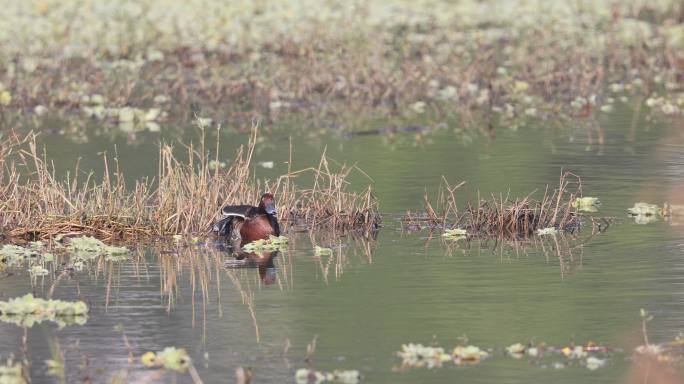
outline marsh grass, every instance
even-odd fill
[[[493,195],[488,199],[478,198],[474,203],[468,202],[464,208],[460,209],[457,204],[456,193],[466,182],[452,185],[443,177],[436,202],[431,202],[426,192],[424,196],[424,212],[407,212],[402,219],[403,228],[409,230],[425,228],[464,228],[470,236],[525,237],[532,235],[539,229],[550,228],[571,232],[579,230],[582,224],[582,217],[571,204],[574,199],[582,196],[581,178],[569,172],[564,172],[560,177],[558,186],[552,190],[547,187],[540,199],[534,199],[533,193],[521,198],[514,198],[507,194]],[[594,226],[593,218],[589,217],[592,231],[601,229],[597,222]]]
[[[254,204],[264,190],[270,190],[276,197],[281,221],[285,228],[292,226],[305,229],[322,228],[339,232],[356,231],[369,235],[380,223],[377,203],[369,187],[358,193],[352,191],[347,178],[358,168],[343,166],[333,169],[324,153],[318,167],[295,171],[290,170],[272,183],[263,183],[255,178],[251,164],[252,155],[256,145],[257,131],[255,127],[247,145],[240,147],[228,169],[213,169],[209,165],[211,158],[204,142],[204,126],[199,144],[184,145],[186,158],[183,162],[176,157],[174,147],[165,143],[160,146],[157,178],[137,180],[133,185],[128,185],[116,159],[103,156],[104,170],[100,179],[92,173],[84,173],[78,166],[63,179],[59,178],[46,155],[39,152],[35,134],[21,138],[13,134],[0,143],[0,164],[2,171],[0,182],[0,233],[7,238],[33,240],[50,238],[60,234],[69,236],[88,235],[107,240],[122,240],[161,237],[176,234],[199,236],[205,235],[225,204]],[[313,182],[309,188],[301,188],[294,182],[305,175]],[[216,160],[220,149],[217,144]]]
[[[219,4],[211,0],[171,1],[167,8],[146,0],[135,6],[119,0],[105,4],[90,0],[78,5],[49,0],[39,3],[6,2],[6,23],[0,26],[0,69],[0,82],[12,98],[0,110],[0,117],[9,123],[19,114],[84,118],[95,94],[105,108],[160,108],[172,118],[183,122],[193,118],[189,108],[168,108],[169,99],[176,105],[201,105],[206,114],[220,121],[279,120],[298,110],[312,116],[375,115],[457,114],[466,120],[502,120],[508,124],[517,119],[585,116],[609,109],[623,97],[639,100],[652,99],[649,105],[660,114],[681,115],[683,29],[679,27],[684,15],[681,1],[570,2],[430,1],[429,5],[407,1],[357,3],[300,1],[255,3],[247,0]],[[103,113],[104,119],[116,122],[116,117]],[[68,27],[74,21],[82,27]]]

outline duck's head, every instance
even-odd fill
[[[264,212],[270,215],[276,215],[277,211],[276,212],[275,200],[272,194],[267,192],[262,195],[260,200],[259,209]]]

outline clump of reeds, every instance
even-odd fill
[[[285,228],[292,224],[346,231],[357,230],[368,233],[378,225],[380,220],[377,204],[369,187],[361,193],[350,192],[347,177],[354,168],[344,167],[336,171],[330,169],[324,153],[319,167],[296,172],[290,171],[271,185],[265,185],[254,177],[250,163],[255,146],[257,132],[255,128],[248,145],[239,149],[229,169],[210,168],[210,161],[203,134],[199,146],[186,145],[187,159],[183,162],[174,155],[173,146],[164,144],[160,147],[158,173],[155,180],[143,179],[127,186],[123,173],[115,159],[103,158],[104,169],[101,181],[92,173],[83,173],[78,167],[63,179],[57,177],[53,167],[44,154],[38,152],[35,135],[22,138],[11,136],[0,143],[0,235],[11,238],[44,239],[60,234],[69,235],[90,235],[103,239],[123,239],[162,236],[177,234],[206,235],[212,223],[220,214],[221,206],[228,204],[255,204],[263,191],[268,188],[276,197],[282,223]],[[292,180],[307,172],[313,173],[313,183],[311,188],[297,188]]]
[[[572,206],[572,202],[581,195],[581,179],[568,171],[561,175],[558,187],[551,191],[547,188],[540,200],[535,199],[531,194],[522,198],[513,199],[508,195],[492,195],[490,199],[479,198],[475,203],[469,203],[462,209],[457,208],[456,191],[466,183],[464,182],[454,186],[443,178],[436,204],[431,203],[426,193],[424,197],[424,213],[408,212],[401,221],[406,229],[434,228],[438,227],[445,228],[453,227],[465,229],[469,235],[504,236],[529,236],[539,229],[550,228],[566,231],[578,231],[583,221],[579,212]]]

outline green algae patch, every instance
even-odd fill
[[[5,301],[0,301],[0,321],[30,327],[37,323],[45,321],[51,321],[56,323],[61,327],[71,324],[85,324],[89,309],[86,303],[82,301],[76,301],[72,302],[52,299],[48,300],[36,298],[31,294],[26,295]]]
[[[107,260],[119,261],[127,259],[129,254],[128,248],[124,247],[111,246],[107,245],[98,239],[88,236],[84,236],[76,238],[71,238],[68,243],[67,250],[72,256],[80,260],[84,261],[93,259],[99,256],[104,255]]]
[[[489,353],[483,350],[476,346],[470,345],[466,346],[457,346],[452,350],[452,355],[456,364],[474,364],[478,363],[483,359],[488,357]]]
[[[7,265],[19,264],[27,260],[37,259],[42,256],[44,256],[43,252],[44,246],[41,242],[35,242],[33,243],[29,243],[29,247],[24,247],[11,244],[4,244],[0,250],[0,257]],[[52,256],[51,254],[46,254],[48,258]]]
[[[20,362],[15,362],[11,359],[8,359],[5,365],[0,365],[0,384],[23,384],[27,383],[24,373],[24,365]]]
[[[441,367],[444,362],[452,361],[453,356],[445,352],[444,348],[440,347],[425,346],[421,344],[410,343],[402,345],[402,349],[395,354],[402,359],[402,368],[421,368],[425,367],[429,369]]]
[[[253,252],[272,251],[283,250],[287,246],[289,239],[284,236],[274,236],[270,235],[268,239],[260,239],[249,243],[243,246],[242,250],[246,252]]]
[[[402,359],[401,366],[395,366],[394,370],[398,371],[417,368],[440,368],[445,363],[450,362],[456,365],[473,365],[481,363],[485,359],[498,359],[506,357],[518,360],[525,358],[533,365],[543,368],[561,369],[571,365],[584,367],[589,370],[593,371],[603,367],[618,354],[623,353],[622,349],[613,349],[590,341],[583,345],[575,345],[574,343],[558,348],[549,346],[544,343],[532,344],[515,343],[503,348],[489,348],[485,349],[472,345],[458,345],[449,353],[439,346],[427,346],[411,343],[403,345],[400,351],[395,354]]]
[[[465,229],[460,228],[456,228],[452,229],[446,229],[442,235],[446,240],[457,240],[463,238],[467,236],[467,230]]]
[[[580,197],[573,200],[571,206],[579,211],[588,212],[597,212],[599,207],[600,207],[601,203],[598,198],[594,197]]]
[[[141,356],[140,360],[143,365],[149,368],[163,368],[183,373],[187,372],[191,365],[191,359],[184,348],[166,347],[163,351],[155,352],[149,351]]]

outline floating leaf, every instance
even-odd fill
[[[523,356],[526,350],[526,346],[520,343],[517,343],[506,347],[506,352],[512,356],[516,358],[519,358]]]
[[[636,224],[647,224],[658,220],[658,215],[661,211],[658,205],[641,202],[636,202],[634,206],[628,209],[628,213],[634,218]]]
[[[565,346],[561,351],[565,356],[571,359],[578,359],[583,358],[587,356],[587,352],[585,350],[582,346],[577,346],[571,347]]]
[[[657,215],[660,210],[659,209],[658,205],[641,202],[636,202],[634,206],[628,209],[628,213],[631,215],[636,216],[642,215],[647,216],[653,216]]]
[[[455,240],[466,237],[467,235],[467,230],[460,228],[456,228],[452,229],[446,229],[442,235],[445,239],[450,240]]]
[[[601,204],[598,198],[594,197],[582,197],[574,199],[571,205],[572,207],[581,211],[590,212],[596,212],[598,208]]]
[[[274,236],[270,235],[268,240],[262,239],[256,240],[249,243],[243,246],[242,249],[244,251],[249,252],[270,251],[281,250],[286,247],[289,241],[287,237],[283,236]]]
[[[19,362],[15,362],[11,359],[8,359],[5,365],[0,365],[0,384],[25,384],[26,382],[24,375],[24,368],[23,364]]]
[[[456,346],[452,352],[452,356],[454,357],[454,361],[458,364],[464,363],[471,364],[479,363],[481,359],[488,357],[488,353],[480,349],[479,347],[471,345],[466,346]]]
[[[71,302],[59,300],[47,300],[39,298],[34,298],[32,294],[26,294],[26,295],[5,301],[0,301],[0,321],[31,327],[33,324],[48,320],[56,322],[61,326],[72,323],[83,324],[87,318],[88,306],[82,301]]]
[[[171,347],[167,347],[161,351],[156,353],[149,351],[142,355],[140,359],[142,364],[149,368],[163,368],[180,372],[185,373],[191,365],[191,360],[186,350],[182,348]]]
[[[77,260],[84,261],[90,260],[102,255],[104,255],[107,260],[116,261],[127,260],[129,251],[126,247],[109,246],[98,239],[88,236],[81,236],[83,237],[71,238],[69,241],[67,248],[68,252]]]
[[[153,351],[148,351],[142,355],[140,359],[142,364],[146,367],[148,368],[152,368],[156,366],[156,355]]]
[[[424,346],[421,344],[416,344],[410,343],[402,345],[402,350],[396,353],[402,360],[402,365],[406,367],[415,368],[419,368],[426,367],[430,369],[434,367],[439,367],[444,362],[452,360],[452,356],[446,353],[443,348],[439,347]]]

